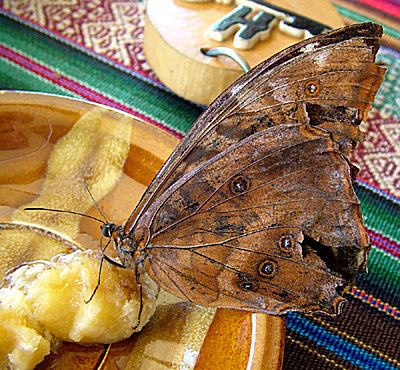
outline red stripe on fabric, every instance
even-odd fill
[[[383,0],[357,0],[357,2],[366,5],[379,11],[379,12],[383,12],[395,17],[400,18],[400,6],[398,6],[392,3],[387,2]]]
[[[357,298],[367,303],[371,306],[397,319],[400,319],[400,312],[398,308],[394,306],[389,305],[389,304],[378,299],[364,291],[356,287],[353,287],[350,293],[352,295],[356,298]]]
[[[371,238],[372,240],[372,244],[374,244],[377,248],[382,250],[390,254],[395,257],[400,258],[400,244],[399,244],[392,240],[376,232],[365,227],[366,230],[368,234]]]
[[[166,126],[123,104],[81,84],[46,67],[35,62],[35,61],[15,52],[8,48],[0,44],[0,55],[18,65],[67,90],[71,91],[87,100],[109,106],[126,112],[144,121],[152,124],[168,132],[177,138],[182,139],[183,135],[175,130],[171,129]]]
[[[359,178],[357,179],[364,183],[374,188],[380,192],[387,194],[390,197],[392,197],[398,200],[400,200],[400,197],[396,195],[395,195],[389,191],[385,189],[380,188],[377,184],[371,182],[362,178]]]

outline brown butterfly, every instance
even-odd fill
[[[105,259],[122,267],[135,269],[139,287],[142,268],[163,288],[181,298],[202,305],[239,309],[280,315],[290,310],[337,313],[342,299],[340,293],[352,280],[356,272],[365,272],[370,243],[363,226],[359,203],[352,187],[356,172],[348,158],[350,151],[363,136],[357,127],[365,119],[384,76],[386,69],[374,63],[382,32],[380,25],[365,23],[343,28],[299,43],[286,49],[252,69],[232,85],[202,114],[159,172],[124,226],[108,223],[103,226],[103,234],[114,241],[121,264]]]

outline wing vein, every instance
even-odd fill
[[[268,155],[258,160],[253,162],[234,173],[229,177],[207,197],[199,207],[194,211],[190,214],[164,228],[159,230],[152,235],[152,239],[165,232],[169,229],[178,225],[183,222],[200,213],[205,213],[220,205],[225,203],[233,199],[236,199],[242,196],[278,181],[280,181],[283,179],[296,174],[313,169],[326,166],[326,164],[320,164],[308,167],[304,167],[300,170],[290,173],[286,174],[278,179],[273,180],[265,182],[242,193],[229,197],[202,211],[201,212],[201,208],[214,196],[218,193],[221,188],[225,185],[233,178],[245,170],[251,167],[256,164],[260,161],[268,157]],[[266,168],[267,171],[272,168],[277,164],[275,163],[271,166]],[[320,198],[323,199],[331,199],[329,198]],[[185,183],[181,184],[182,187]],[[177,191],[180,187],[176,189]]]
[[[164,228],[159,230],[152,235],[152,239],[153,238],[171,228],[191,217],[199,212],[200,209],[225,185],[234,177],[244,171],[269,157],[279,153],[285,150],[294,148],[312,140],[318,140],[318,138],[297,144],[284,147],[269,153],[241,168],[235,172],[229,177],[220,184],[192,213],[173,223]],[[169,196],[165,198],[163,202],[160,204],[158,209],[160,209],[167,200],[176,192],[183,186],[187,183],[190,178],[194,177],[197,172],[192,171],[194,172],[191,177],[177,186]],[[157,213],[156,211],[151,219],[150,228],[152,228],[155,217]],[[253,189],[254,190],[256,188],[253,188],[248,191],[240,194],[240,195],[229,198],[228,200],[232,199],[239,196],[247,193]],[[210,161],[208,161],[197,169],[199,170],[208,165]],[[272,168],[277,164],[275,163],[271,166],[266,168],[265,171]],[[300,172],[306,170],[303,167],[301,170],[293,172],[295,173]],[[284,178],[293,174],[293,173],[285,174]],[[273,180],[265,184],[269,184],[277,180]],[[321,167],[324,165],[315,165],[315,167]],[[309,167],[313,168],[314,166]]]
[[[248,306],[259,309],[261,307],[254,305],[249,305],[249,301],[244,299],[239,298],[225,292],[226,291],[221,291],[214,289],[211,287],[207,285],[202,283],[196,279],[192,277],[190,277],[184,274],[173,266],[172,266],[164,261],[157,259],[160,262],[167,266],[176,273],[185,279],[199,285],[211,290],[212,291],[221,294],[239,301],[245,303],[247,307]],[[188,300],[191,302],[193,301]]]
[[[231,271],[240,274],[247,276],[251,281],[260,282],[264,283],[275,288],[281,289],[281,287],[277,284],[275,284],[266,280],[258,278],[254,276],[249,275],[249,274],[236,269],[228,265],[222,263],[209,257],[198,252],[192,251],[190,251],[208,260],[213,263],[215,263],[221,265]],[[298,293],[287,287],[285,287],[285,290],[291,293],[295,296],[308,299],[307,298],[307,297],[302,294]],[[322,307],[328,307],[328,305],[323,305],[321,304]]]
[[[186,299],[187,301],[192,302],[192,301],[184,292],[178,285],[169,275],[167,271],[158,263],[163,261],[153,256],[152,255],[152,260],[154,261],[167,277],[175,286],[182,294]],[[164,264],[166,264],[165,261]]]

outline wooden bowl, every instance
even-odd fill
[[[56,142],[70,131],[76,121],[93,109],[99,109],[113,122],[128,122],[131,126],[130,147],[120,179],[99,202],[101,209],[106,210],[106,216],[115,222],[123,224],[144,191],[177,144],[179,140],[156,127],[140,121],[124,113],[79,100],[54,95],[23,92],[0,92],[0,221],[4,226],[13,221],[13,212],[41,195],[43,182],[46,175],[48,160]],[[158,306],[154,316],[141,332],[122,342],[103,346],[84,346],[65,342],[58,353],[47,356],[37,368],[87,369],[101,366],[105,369],[138,368],[174,368],[185,363],[185,368],[206,369],[210,368],[239,369],[280,369],[282,364],[284,332],[284,318],[225,309],[212,309],[185,303]],[[86,248],[98,248],[99,226],[90,220],[82,219],[79,223],[79,232],[72,242]],[[36,258],[30,255],[10,251],[11,255],[1,259],[2,264],[7,260],[8,266]],[[97,211],[92,207],[87,214],[98,217]],[[52,258],[48,255],[40,258]]]

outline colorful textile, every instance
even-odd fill
[[[377,21],[385,26],[384,45],[377,58],[390,67],[367,123],[366,141],[355,151],[352,160],[361,167],[356,192],[360,199],[366,227],[372,243],[368,274],[358,276],[353,290],[347,294],[348,301],[341,316],[335,319],[320,315],[289,314],[286,321],[287,333],[284,364],[285,369],[343,368],[348,369],[400,369],[400,120],[400,2],[396,0],[335,0],[334,4],[347,23],[370,20]],[[181,138],[204,109],[173,94],[157,80],[146,61],[142,51],[143,17],[144,4],[128,0],[73,0],[60,2],[47,0],[0,0],[0,89],[40,91],[82,98],[115,107],[160,127]]]

